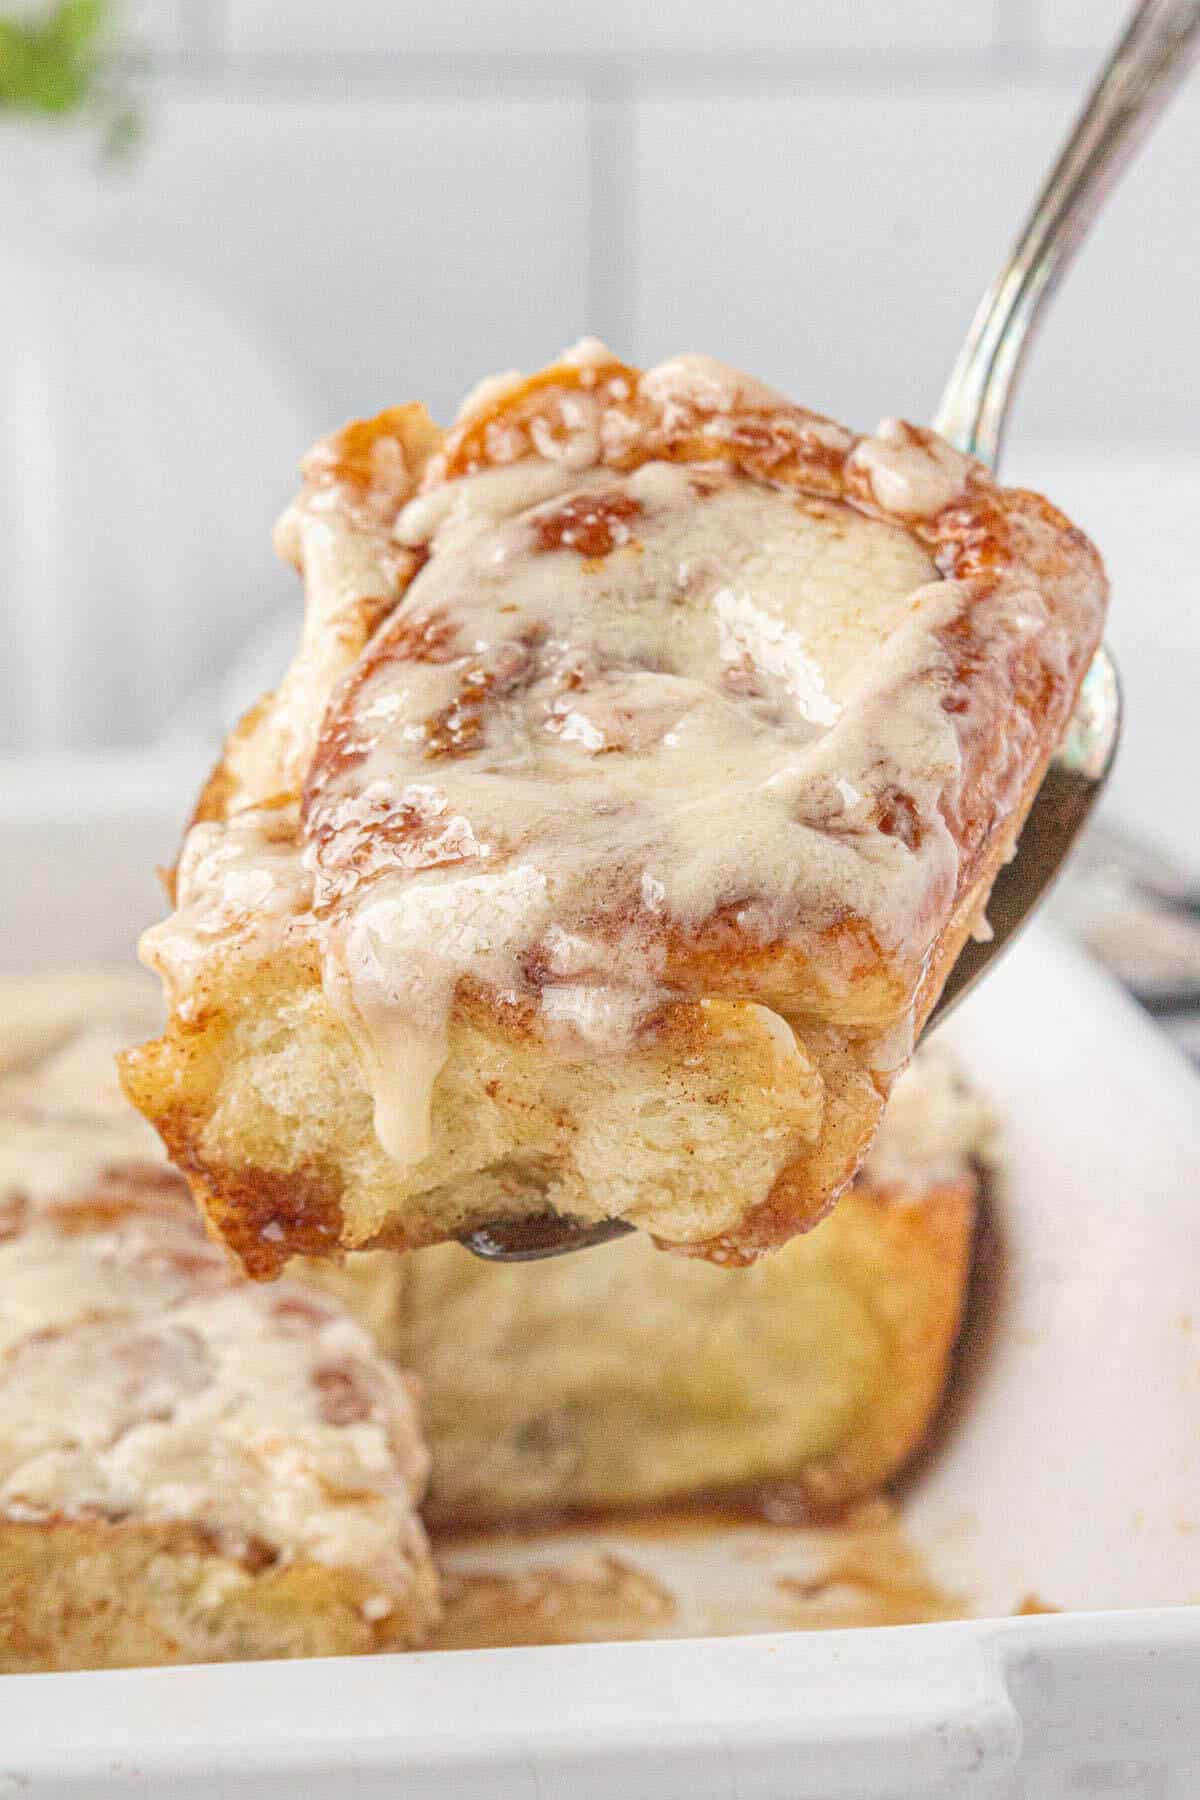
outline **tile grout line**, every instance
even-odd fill
[[[995,0],[994,49],[1002,56],[1018,55],[1024,58],[1036,58],[1043,48],[1042,13],[1043,0]]]
[[[211,16],[186,12],[180,18],[207,18],[199,37],[186,25],[179,50],[148,70],[166,93],[187,94],[203,91],[235,100],[270,99],[333,102],[353,97],[470,98],[482,93],[511,101],[611,94],[620,85],[627,98],[652,91],[699,97],[789,93],[799,98],[844,93],[850,83],[861,98],[895,93],[897,82],[919,83],[928,95],[996,92],[1018,81],[1032,92],[1080,82],[1095,67],[1096,57],[1079,51],[1050,49],[1038,43],[998,38],[983,55],[893,58],[791,55],[773,57],[657,54],[635,58],[596,53],[538,57],[423,54],[399,57],[232,54]],[[126,63],[141,71],[141,59],[125,57]]]
[[[585,330],[604,339],[622,357],[633,358],[638,273],[636,251],[637,189],[634,138],[636,123],[632,84],[626,71],[614,62],[587,82],[585,93],[588,179],[589,183],[587,233],[589,318]]]
[[[212,66],[224,64],[228,58],[230,33],[229,0],[178,0],[181,49],[184,58],[202,58],[211,73]]]
[[[581,85],[591,94],[631,93],[653,87],[702,93],[772,90],[794,85],[804,90],[841,92],[849,81],[869,90],[893,91],[897,80],[921,81],[934,91],[987,87],[997,81],[997,57],[1019,60],[1026,73],[1052,81],[1073,75],[1088,59],[1073,51],[1046,52],[1030,32],[998,33],[987,49],[937,54],[918,52],[755,52],[728,53],[652,51],[637,56],[584,52],[541,55],[425,52],[380,56],[339,51],[327,56],[302,52],[229,52],[222,0],[182,0],[185,41],[182,60],[170,72],[187,80],[189,57],[202,61],[201,76],[219,75],[221,87],[230,92],[337,96],[349,87],[357,91],[452,92],[480,87],[516,96],[561,92]],[[1025,0],[1019,0],[1020,16],[1026,16]]]

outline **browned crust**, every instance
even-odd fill
[[[216,1233],[235,1252],[247,1274],[259,1281],[277,1276],[291,1256],[329,1257],[338,1253],[341,1243],[343,1182],[337,1171],[322,1163],[283,1172],[250,1165],[213,1164],[196,1156],[191,1135],[180,1131],[175,1159],[186,1170],[194,1198]],[[169,1145],[174,1126],[169,1117],[158,1125]]]
[[[438,1615],[431,1571],[414,1570],[414,1590],[383,1619],[371,1620],[373,1588],[366,1575],[306,1561],[282,1564],[254,1545],[235,1556],[209,1532],[194,1523],[70,1518],[33,1521],[0,1519],[0,1672],[11,1673],[311,1655],[348,1655],[411,1647],[423,1641]]]
[[[368,419],[353,420],[305,457],[304,474],[313,486],[345,485],[355,490],[361,499],[369,496],[380,480],[375,451],[381,443],[394,442],[402,445],[411,472],[418,475],[442,441],[442,433],[420,402],[410,402],[386,409]]]
[[[563,393],[598,392],[629,418],[633,431],[602,457],[605,464],[624,473],[653,458],[695,463],[725,461],[763,480],[783,483],[822,497],[840,498],[845,486],[842,470],[852,437],[823,416],[779,402],[768,407],[749,405],[722,416],[720,436],[709,435],[703,428],[715,415],[699,408],[691,419],[666,415],[645,390],[642,371],[615,359],[603,365],[552,364],[470,414],[448,433],[423,482],[424,490],[515,458],[496,456],[489,442],[491,427],[501,424],[524,428],[535,419],[552,419],[554,404]],[[628,402],[619,397],[622,386],[628,393]]]
[[[930,1307],[918,1325],[910,1314],[904,1325],[905,1338],[890,1376],[888,1404],[871,1430],[852,1436],[836,1454],[810,1465],[800,1474],[799,1489],[812,1516],[820,1518],[872,1493],[895,1476],[918,1453],[932,1425],[943,1392],[963,1318],[979,1193],[978,1178],[971,1173],[953,1181],[938,1182],[916,1196],[908,1188],[862,1183],[857,1190],[865,1202],[879,1208],[881,1224],[896,1249],[923,1264]],[[778,1488],[773,1497],[777,1517],[782,1494]]]
[[[210,1083],[214,1055],[213,1038],[228,1031],[228,1017],[214,1010],[186,1022],[173,1015],[163,1036],[120,1056],[119,1076],[127,1096],[154,1124],[174,1165],[182,1172],[211,1230],[235,1252],[248,1275],[257,1280],[276,1278],[292,1255],[326,1257],[337,1254],[341,1243],[343,1179],[336,1168],[319,1161],[284,1171],[243,1163],[216,1162],[202,1148],[204,1127],[215,1102]]]

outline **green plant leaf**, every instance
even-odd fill
[[[0,107],[62,115],[77,112],[87,104],[103,65],[111,20],[111,0],[57,0],[43,19],[0,18]]]

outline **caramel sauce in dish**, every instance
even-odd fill
[[[446,1610],[430,1647],[437,1650],[727,1635],[796,1630],[835,1630],[969,1617],[967,1601],[943,1587],[907,1538],[894,1505],[883,1499],[865,1502],[839,1523],[801,1526],[768,1525],[736,1517],[632,1515],[623,1521],[526,1535],[498,1532],[459,1542],[434,1540]]]

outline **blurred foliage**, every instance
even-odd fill
[[[114,0],[56,0],[36,14],[27,5],[16,15],[11,11],[0,15],[0,108],[54,116],[94,115],[100,127],[104,152],[117,155],[130,150],[138,135],[138,117],[114,60]]]

